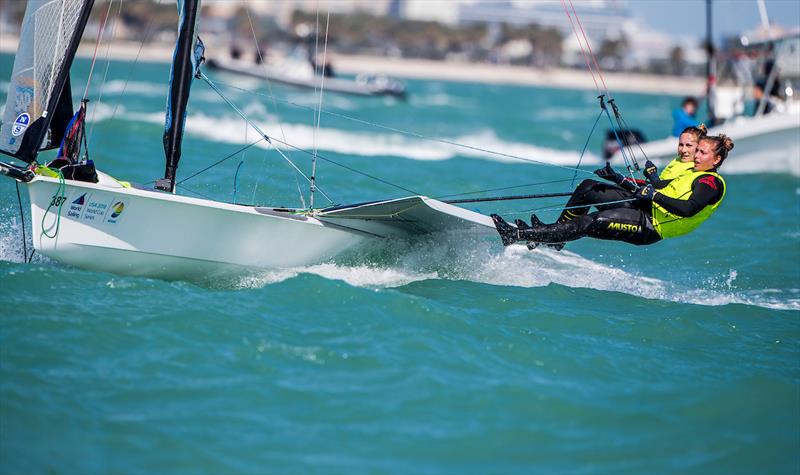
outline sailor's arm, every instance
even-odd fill
[[[719,179],[712,175],[703,175],[694,180],[692,187],[692,193],[686,200],[667,197],[663,194],[655,192],[653,196],[653,201],[661,206],[667,211],[675,215],[683,217],[690,217],[695,215],[708,205],[716,203],[722,196],[723,190],[723,183]]]

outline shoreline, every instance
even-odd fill
[[[551,68],[547,69],[535,69],[531,67],[417,59],[393,58],[363,55],[348,55],[333,53],[331,57],[334,68],[343,74],[382,74],[402,79],[441,80],[493,84],[503,84],[563,89],[596,90],[592,77],[586,69]],[[611,92],[624,92],[681,96],[702,96],[705,92],[705,78],[631,73],[602,72],[606,85]],[[143,48],[139,42],[116,41],[111,44],[112,55],[119,60],[132,60],[138,57],[139,61],[154,62],[167,62],[172,58],[173,46],[162,43],[147,44]],[[12,35],[0,35],[0,52],[15,53],[19,39]],[[94,45],[84,41],[78,49],[77,57],[91,57],[94,52]]]

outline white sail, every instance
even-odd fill
[[[11,155],[18,155],[26,134],[31,133],[36,142],[32,147],[48,148],[54,145],[50,141],[60,141],[61,136],[50,137],[49,125],[55,114],[61,92],[66,89],[65,99],[71,99],[68,89],[67,71],[70,65],[87,17],[92,1],[82,0],[29,0],[22,25],[19,44],[12,73],[5,109],[0,127],[0,149]],[[33,126],[39,119],[43,119],[38,128]],[[66,114],[71,115],[71,103]],[[53,124],[54,128],[62,124]]]

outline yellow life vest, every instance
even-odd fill
[[[685,162],[681,162],[680,158],[675,158],[660,172],[659,177],[662,180],[669,180],[673,179],[687,171],[694,169],[694,161]]]
[[[706,206],[694,216],[688,217],[682,217],[669,212],[654,201],[652,205],[652,224],[662,238],[668,238],[680,236],[689,233],[710,217],[723,201],[726,193],[726,185],[723,179],[719,174],[708,171],[688,171],[675,178],[665,187],[657,192],[674,199],[688,200],[692,192],[692,183],[699,177],[703,175],[710,175],[716,177],[722,182],[723,190],[722,196],[716,203]]]

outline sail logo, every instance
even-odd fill
[[[22,113],[18,115],[13,124],[12,131],[12,135],[15,137],[22,135],[28,127],[30,123],[30,115],[27,113]]]
[[[86,195],[85,193],[73,201],[72,204],[79,205],[84,205],[85,203],[85,199]]]

